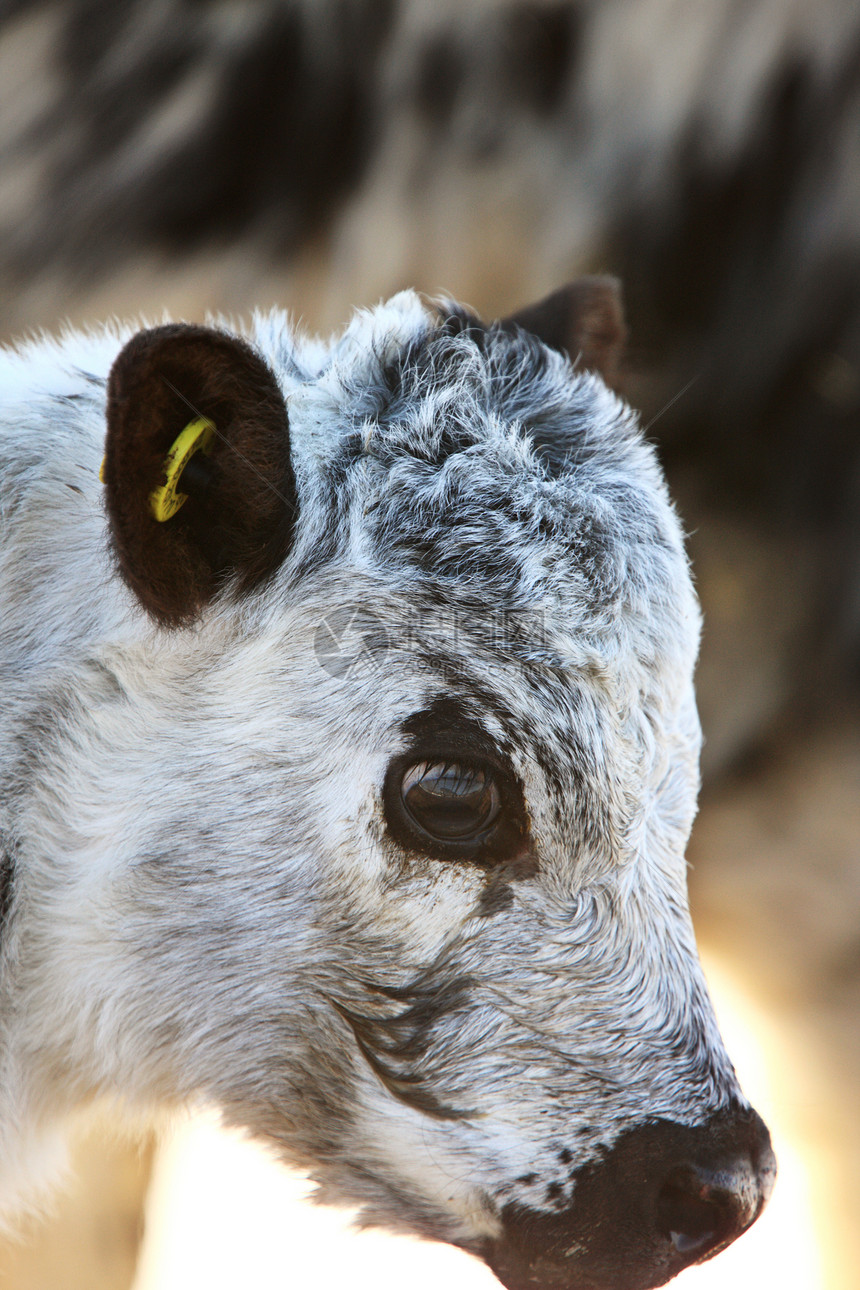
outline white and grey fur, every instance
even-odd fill
[[[364,1220],[474,1247],[498,1235],[504,1205],[550,1214],[573,1205],[577,1170],[596,1161],[630,1128],[659,1118],[690,1126],[745,1102],[715,1024],[687,908],[684,850],[696,806],[700,735],[692,687],[700,621],[679,526],[654,455],[630,409],[599,380],[527,334],[474,326],[461,311],[405,293],[355,319],[330,346],[296,337],[283,314],[256,317],[245,335],[273,369],[286,399],[299,504],[293,549],[269,583],[239,598],[228,587],[192,626],[168,630],[151,622],[114,570],[99,478],[108,371],[131,327],[39,338],[3,352],[0,388],[0,839],[10,879],[0,950],[0,1196],[10,1221],[70,1113],[107,1097],[135,1115],[209,1102],[318,1180],[322,1199],[361,1204]],[[524,788],[535,864],[526,874],[435,860],[399,846],[387,832],[381,797],[386,768],[422,720],[480,730]],[[321,666],[320,631],[336,611],[359,605],[374,624],[353,667]]]

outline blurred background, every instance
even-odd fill
[[[624,283],[631,342],[620,384],[657,444],[684,520],[707,623],[698,686],[706,735],[702,805],[689,852],[693,916],[734,1054],[774,1132],[783,1170],[772,1214],[714,1265],[684,1274],[678,1285],[853,1290],[860,1284],[860,406],[860,7],[852,0],[453,0],[0,0],[0,338],[120,315],[195,319],[280,304],[311,331],[339,330],[351,312],[405,286],[456,296],[490,319],[530,302],[581,272],[614,272]],[[303,1184],[204,1119],[183,1124],[160,1146],[81,1131],[74,1180],[50,1217],[0,1248],[0,1285],[16,1290],[253,1286],[492,1286],[492,1277],[464,1255],[372,1234],[348,1236],[343,1217],[302,1207]]]

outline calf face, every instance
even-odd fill
[[[594,375],[539,339],[541,309],[488,327],[454,305],[429,309],[408,292],[356,321],[330,349],[296,342],[280,316],[257,320],[249,336],[173,325],[134,335],[114,360],[107,387],[108,436],[103,474],[114,574],[104,574],[104,606],[80,605],[81,625],[16,701],[15,776],[16,900],[6,929],[19,957],[20,1036],[43,1104],[118,1092],[135,1105],[207,1100],[318,1179],[321,1198],[361,1204],[366,1220],[456,1243],[485,1257],[506,1286],[647,1288],[723,1248],[756,1218],[775,1172],[766,1130],[744,1100],[716,1029],[686,907],[684,848],[695,808],[699,732],[691,682],[700,624],[679,530],[657,465],[628,408]],[[592,282],[551,306],[551,341],[613,361],[613,289]],[[152,494],[165,487],[165,460],[184,425],[204,422],[208,445],[173,480],[182,505],[167,520],[154,518]],[[71,408],[70,460],[105,406],[98,373],[82,378],[87,390]],[[20,612],[9,629],[16,649],[33,648]],[[59,578],[30,614],[49,621]],[[37,705],[42,719],[38,748],[24,736]],[[34,558],[59,535],[40,531]]]

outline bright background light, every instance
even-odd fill
[[[200,1117],[182,1125],[160,1150],[148,1210],[146,1236],[134,1290],[188,1290],[189,1286],[206,1286],[207,1290],[284,1290],[288,1287],[316,1290],[347,1286],[352,1290],[440,1290],[498,1290],[498,1282],[480,1262],[452,1248],[372,1231],[350,1230],[350,1213],[309,1205],[307,1181],[283,1169],[260,1148],[220,1129],[213,1118]],[[781,1090],[781,1075],[797,1066],[795,1053],[789,1063],[765,1019],[717,962],[706,963],[724,1035],[747,1093],[771,1126],[779,1161],[779,1181],[771,1203],[759,1223],[714,1262],[686,1271],[677,1282],[679,1290],[759,1290],[768,1285],[782,1290],[825,1290],[811,1203],[813,1166],[793,1136]]]

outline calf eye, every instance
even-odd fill
[[[469,730],[440,735],[432,730],[429,737],[419,730],[416,746],[394,757],[388,766],[382,790],[382,803],[388,834],[409,854],[420,853],[441,861],[465,861],[488,867],[513,861],[528,846],[529,824],[521,783],[494,748],[485,750],[480,739]]]
[[[478,838],[495,820],[499,813],[501,805],[499,790],[490,772],[482,767],[443,761],[422,761],[406,769],[401,782],[400,794],[405,809],[412,822],[432,838],[445,842],[462,842]]]

